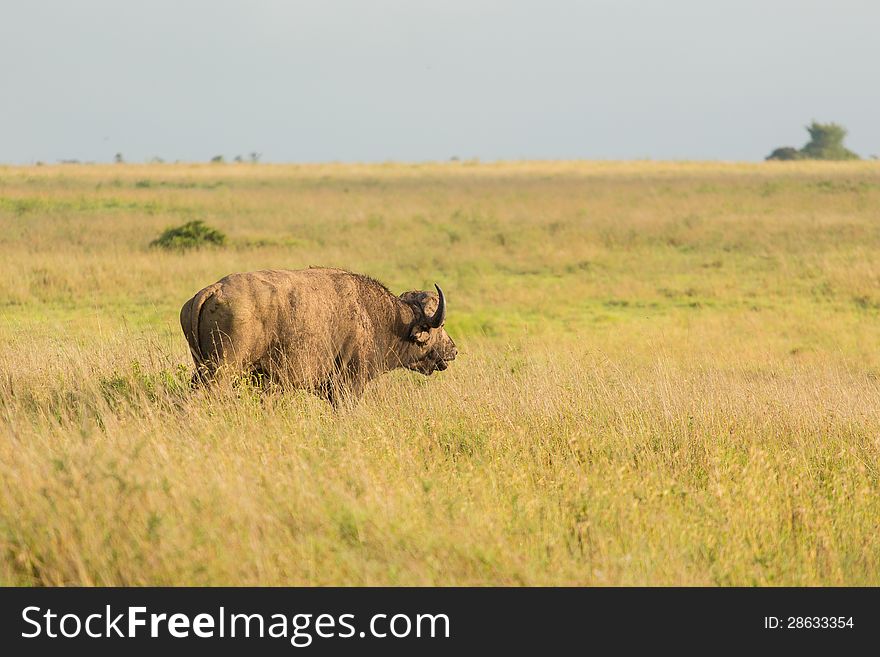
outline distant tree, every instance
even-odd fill
[[[807,128],[811,138],[809,142],[798,151],[792,147],[781,147],[774,150],[765,160],[796,160],[809,159],[832,160],[846,160],[859,159],[858,155],[845,147],[843,141],[847,134],[847,130],[841,125],[834,123],[823,124],[813,121]]]
[[[114,161],[116,164],[120,164],[124,163],[124,159],[122,153],[116,153],[114,157]]]
[[[241,155],[236,155],[234,159],[234,162],[237,163],[242,163],[243,161],[243,159]]]
[[[811,159],[838,160],[846,160],[859,159],[859,156],[845,147],[843,141],[847,134],[847,130],[841,125],[834,123],[822,124],[814,121],[807,128],[811,138],[801,151],[804,157]]]
[[[250,155],[249,153],[251,162],[255,164],[258,163],[262,155],[261,153],[255,152],[251,152]]]
[[[149,246],[172,250],[182,250],[207,246],[223,246],[227,240],[226,235],[220,231],[209,226],[199,219],[179,226],[166,229],[159,237],[151,242]]]
[[[154,164],[160,164],[164,163],[164,159],[158,156],[153,156],[149,161],[149,163]]]
[[[217,155],[213,157],[210,159],[211,163],[219,164],[224,162],[225,161],[223,155]]]

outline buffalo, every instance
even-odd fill
[[[383,373],[401,367],[427,375],[447,369],[458,350],[445,329],[446,301],[443,291],[409,291],[397,296],[373,278],[339,269],[314,267],[301,270],[268,270],[231,274],[197,292],[181,309],[180,321],[195,364],[194,385],[214,380],[220,371],[246,374],[285,386],[309,390],[337,406],[343,399],[359,399],[367,383]]]

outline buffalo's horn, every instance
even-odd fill
[[[438,328],[444,323],[446,316],[446,305],[444,293],[440,287],[435,282],[435,287],[439,296],[439,301],[437,309],[432,317],[427,319],[428,326],[432,328]]]

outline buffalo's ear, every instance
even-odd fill
[[[425,325],[420,323],[415,323],[410,331],[410,339],[414,342],[420,345],[424,345],[428,340],[430,336],[430,328]]]

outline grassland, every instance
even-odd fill
[[[0,583],[7,585],[365,584],[760,585],[880,585],[880,163],[549,163],[326,166],[202,165],[0,167]],[[449,298],[448,328],[461,353],[448,371],[430,378],[399,371],[374,382],[359,406],[338,412],[306,394],[262,395],[245,385],[192,393],[188,388],[190,360],[176,321],[179,307],[194,291],[231,271],[314,264],[339,266],[374,275],[397,291],[442,284]],[[147,246],[164,228],[199,218],[229,234],[229,246],[186,253],[160,252]]]

